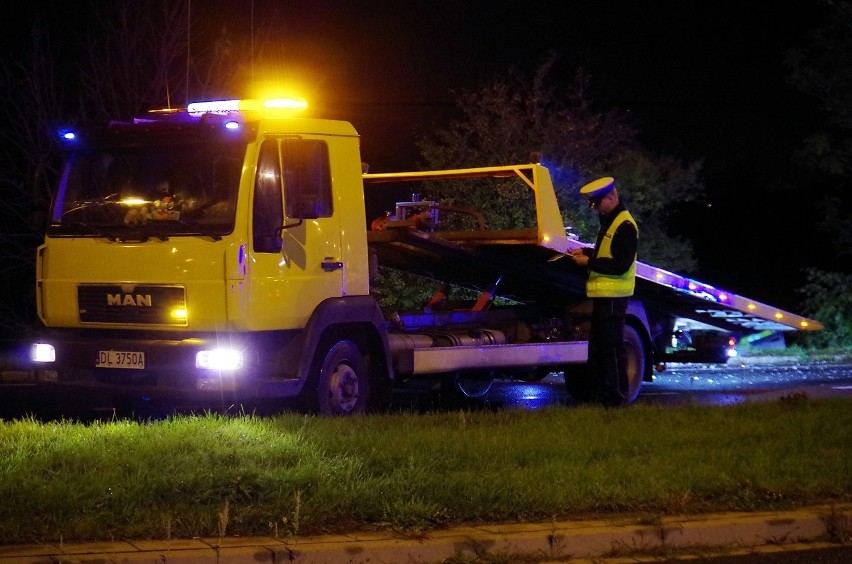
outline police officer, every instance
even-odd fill
[[[589,398],[607,405],[621,405],[626,401],[628,393],[628,382],[623,334],[628,302],[634,291],[638,236],[638,230],[636,222],[619,198],[614,179],[610,176],[591,181],[580,189],[580,193],[588,199],[589,206],[599,214],[600,226],[594,249],[586,248],[570,250],[569,255],[576,264],[587,268],[586,292],[593,305],[589,351],[589,375],[590,381]]]

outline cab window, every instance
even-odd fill
[[[253,246],[255,251],[272,253],[281,251],[282,245],[281,228],[284,222],[281,177],[281,172],[276,139],[265,140],[260,149],[254,190],[253,207]]]
[[[333,211],[332,204],[328,149],[325,142],[315,140],[293,139],[283,139],[281,146],[285,192],[285,208],[288,218],[311,219],[331,216]]]

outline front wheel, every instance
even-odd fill
[[[314,405],[317,412],[324,415],[352,415],[365,412],[369,403],[371,384],[361,351],[352,341],[339,341],[332,346],[325,355],[316,378]]]

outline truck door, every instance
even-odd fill
[[[333,206],[328,146],[322,139],[267,137],[260,146],[252,205],[252,242],[251,287],[248,306],[250,323],[256,330],[302,328],[314,309],[324,298],[341,296],[343,283],[340,225]]]

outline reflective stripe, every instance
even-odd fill
[[[592,297],[628,297],[633,295],[635,286],[636,259],[635,254],[630,267],[624,274],[614,275],[600,273],[593,270],[590,271],[586,286],[587,296]],[[595,251],[595,257],[612,258],[611,243],[617,229],[623,222],[629,222],[636,226],[636,222],[627,210],[622,210],[615,218],[602,239],[599,247]]]

